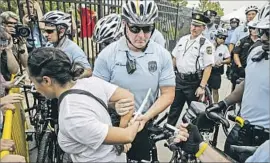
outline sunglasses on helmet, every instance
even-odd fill
[[[137,34],[141,32],[142,29],[143,33],[148,33],[152,32],[155,28],[155,26],[153,25],[146,26],[140,27],[135,25],[131,25],[127,24],[128,27],[131,32]]]
[[[220,36],[216,36],[217,38],[225,40],[226,38],[226,36],[218,35]]]

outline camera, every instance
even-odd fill
[[[29,36],[31,31],[29,30],[31,29],[26,26],[20,24],[16,24],[14,28],[15,28],[15,32],[16,33],[12,34],[12,37],[16,38],[19,37],[28,37]]]

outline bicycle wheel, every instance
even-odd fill
[[[56,150],[57,152],[56,146],[57,148],[57,139],[54,138],[54,133],[50,132],[45,132],[47,133],[44,133],[41,139],[38,150],[37,161],[39,163],[59,163],[57,154]]]

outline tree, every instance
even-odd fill
[[[175,4],[178,4],[179,2],[180,6],[187,6],[188,3],[187,0],[169,0],[169,2],[171,2]]]
[[[203,12],[207,10],[213,10],[217,12],[217,15],[222,16],[224,15],[224,9],[222,8],[221,7],[219,2],[209,2],[209,0],[200,0],[199,6],[198,9],[199,11]]]

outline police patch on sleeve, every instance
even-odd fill
[[[242,43],[239,41],[241,40],[237,41],[236,46],[238,46]]]
[[[209,46],[206,48],[206,52],[208,55],[212,55],[212,48],[213,47]]]

